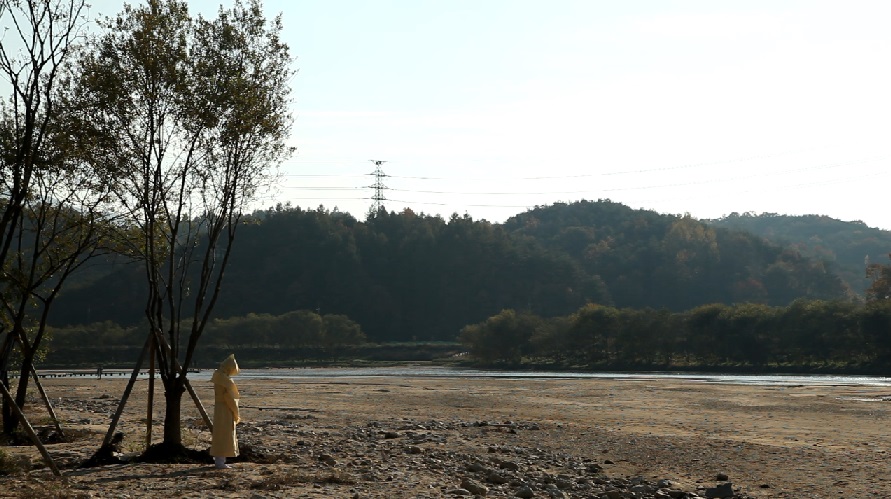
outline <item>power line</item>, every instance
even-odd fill
[[[313,178],[361,178],[365,175],[360,175],[354,174],[350,175],[332,174],[281,174],[282,177],[290,177]]]
[[[467,207],[476,207],[499,208],[527,208],[533,205],[529,203],[515,205],[495,204],[473,204],[463,203],[460,205]],[[455,203],[447,203],[424,201],[408,201],[391,199],[389,200],[398,203],[402,203],[419,205],[442,206],[448,206]]]
[[[821,186],[847,183],[868,177],[878,177],[891,174],[890,170],[852,174],[851,166],[882,162],[888,158],[884,154],[837,161],[821,161],[804,166],[780,168],[758,173],[738,170],[715,172],[711,175],[702,174],[688,180],[658,182],[654,176],[652,183],[637,182],[633,185],[599,184],[585,190],[586,182],[576,182],[571,190],[550,190],[546,187],[554,184],[542,182],[528,190],[485,190],[470,192],[463,190],[474,185],[470,177],[441,177],[388,175],[382,170],[383,160],[370,160],[375,166],[374,171],[363,175],[349,174],[295,174],[288,177],[315,177],[331,179],[327,186],[283,185],[278,187],[298,192],[304,196],[288,198],[293,200],[355,203],[362,200],[372,200],[372,210],[384,209],[384,202],[389,201],[406,205],[453,206],[484,208],[527,208],[533,205],[565,201],[554,198],[576,195],[586,199],[599,199],[620,192],[632,198],[647,195],[647,202],[663,202],[679,198],[680,194],[671,189],[713,185],[701,194],[690,192],[683,193],[683,199],[711,197],[724,189],[719,185],[734,183],[732,189],[725,191],[734,193],[771,190],[798,190]],[[646,170],[539,177],[513,177],[503,176],[486,179],[505,186],[510,182],[522,180],[563,179],[570,180],[585,177],[599,177],[624,173],[641,173],[675,169],[670,167]],[[422,189],[412,188],[411,182],[401,182],[409,188],[394,188],[384,184],[386,178],[414,180],[440,180],[460,183],[455,190]],[[748,189],[740,182],[745,180],[795,175],[795,179],[765,183]],[[807,173],[845,169],[844,177],[827,179],[801,175]],[[350,183],[347,179],[369,176],[375,176],[372,185],[339,186],[329,184]],[[338,191],[349,191],[357,195],[361,189],[373,189],[371,197],[338,195]],[[500,196],[491,203],[467,203],[474,200],[471,196]],[[385,190],[401,193],[400,197],[418,197],[417,201],[387,198]],[[438,203],[437,195],[457,197]],[[331,191],[332,197],[312,196],[311,190],[323,195]],[[750,160],[754,157],[720,162],[731,163]],[[501,196],[518,196],[518,202]]]
[[[766,173],[755,173],[718,178],[708,178],[683,182],[661,183],[638,185],[623,187],[598,187],[595,191],[600,193],[644,191],[736,182],[754,178],[773,177],[812,171],[836,169],[886,159],[878,156],[843,162],[829,163],[805,167],[771,171]],[[376,175],[376,182],[372,185],[363,188],[374,188],[375,192],[371,199],[379,203],[386,200],[383,190],[406,193],[445,195],[480,196],[556,195],[577,194],[590,194],[593,189],[548,190],[486,191],[446,190],[406,189],[389,187],[383,184],[383,177],[396,178],[407,178],[405,177],[386,175],[378,165],[377,170],[369,175]],[[324,186],[320,187],[306,186],[284,186],[291,189],[310,190],[343,190],[348,191],[358,189],[358,187],[338,187]],[[375,204],[375,210],[379,208],[381,204]]]
[[[671,171],[752,162],[780,158],[825,149],[829,146],[809,147],[782,151],[778,152],[754,154],[727,159],[663,166],[657,166],[583,174],[515,177],[510,180],[527,180],[566,179],[635,174]],[[356,160],[349,159],[333,160],[315,160],[295,158],[283,162],[292,165],[335,164],[344,165],[355,164]],[[388,177],[405,179],[424,180],[447,180],[454,179],[454,177],[429,176],[412,176],[388,175]],[[464,157],[459,161],[464,162],[479,162],[484,161],[491,162],[497,160]],[[462,177],[461,180],[488,180],[485,178],[472,178]],[[284,174],[287,176],[326,176],[318,175]],[[356,175],[329,175],[333,177],[352,177]],[[513,160],[504,160],[503,163],[508,163]],[[539,168],[547,168],[545,165]]]
[[[722,161],[667,167],[658,167],[633,170],[615,171],[581,174],[519,177],[454,177],[385,175],[391,178],[413,180],[447,180],[470,181],[499,180],[522,181],[557,180],[567,180],[583,178],[592,178],[621,175],[650,173],[724,164],[730,164],[750,161],[756,159],[767,159],[782,155],[762,155],[764,156]],[[887,158],[886,154],[854,160],[789,169],[772,171],[769,175],[778,175],[783,174],[835,168],[842,166],[867,163]]]
[[[282,186],[282,188],[287,189],[291,189],[321,191],[331,190],[332,191],[336,191],[340,190],[345,191],[356,190],[360,187],[342,187],[320,186],[307,186],[301,185],[299,186]]]

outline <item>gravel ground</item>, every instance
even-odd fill
[[[178,464],[123,463],[90,468],[77,468],[98,448],[127,380],[122,378],[55,378],[43,380],[70,441],[47,446],[64,473],[62,479],[54,479],[33,447],[2,447],[7,462],[21,470],[0,478],[0,497],[249,497],[420,498],[449,497],[624,498],[679,497],[891,498],[886,452],[891,424],[887,388],[847,386],[754,386],[675,380],[402,378],[313,378],[278,380],[235,378],[242,395],[243,423],[237,427],[243,454],[228,470],[216,470],[208,463]],[[144,449],[147,381],[139,380],[120,423],[122,458],[133,457]],[[208,449],[210,436],[193,405],[184,414],[184,443],[196,450]],[[212,388],[208,381],[194,381],[195,388],[212,415]],[[162,404],[153,409],[155,443],[161,435]],[[31,405],[31,418],[38,427],[46,427],[46,416]],[[164,402],[158,385],[155,401]]]

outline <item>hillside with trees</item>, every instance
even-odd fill
[[[839,372],[887,375],[891,369],[891,300],[884,299],[862,304],[838,301],[798,300],[783,308],[754,303],[732,305],[707,304],[682,312],[648,309],[631,309],[589,304],[564,317],[546,318],[512,310],[504,310],[479,323],[462,328],[460,339],[477,365],[500,367],[530,365],[552,369],[593,370],[670,370],[780,372]]]
[[[239,245],[233,250],[216,310],[220,319],[256,314],[281,315],[300,310],[342,315],[357,323],[370,341],[453,341],[464,326],[480,322],[504,309],[519,310],[542,317],[565,316],[590,303],[620,308],[646,308],[682,311],[707,303],[755,303],[780,307],[799,299],[844,300],[849,292],[825,261],[808,258],[793,248],[782,248],[745,232],[711,227],[694,219],[634,209],[609,201],[583,201],[535,208],[499,225],[454,214],[447,220],[406,210],[400,213],[380,211],[360,222],[348,214],[323,209],[311,210],[283,206],[261,211],[246,219],[239,230]],[[105,321],[127,326],[142,320],[145,297],[139,283],[140,268],[119,263],[112,271],[61,296],[52,323],[59,327]]]
[[[546,247],[569,255],[590,275],[597,275],[607,284],[614,306],[639,308],[647,307],[683,310],[705,303],[755,302],[770,305],[785,305],[798,298],[833,299],[844,297],[847,291],[836,275],[832,266],[823,261],[808,258],[795,248],[772,244],[743,231],[713,228],[689,216],[662,215],[646,210],[635,210],[611,201],[581,202],[531,210],[507,221],[504,227],[514,234],[532,237]]]
[[[871,280],[865,275],[865,269],[868,264],[867,258],[873,263],[886,263],[888,254],[891,250],[891,231],[868,227],[863,222],[857,221],[846,222],[825,216],[815,215],[794,216],[771,213],[764,213],[757,215],[750,213],[732,213],[724,218],[704,221],[713,227],[743,230],[761,237],[774,244],[791,247],[810,258],[824,261],[831,265],[848,286],[858,294],[862,296],[871,284]]]

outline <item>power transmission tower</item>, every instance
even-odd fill
[[[372,213],[377,213],[383,206],[382,202],[386,200],[386,198],[383,191],[388,188],[383,183],[383,178],[388,176],[382,171],[382,164],[386,162],[382,160],[369,160],[377,166],[374,171],[369,175],[374,175],[375,181],[373,185],[369,186],[374,189],[374,193],[371,199],[374,201],[372,208]]]

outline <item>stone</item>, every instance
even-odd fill
[[[641,495],[652,494],[656,491],[656,488],[651,485],[645,484],[636,484],[638,485],[633,485],[630,489],[631,492]]]
[[[473,463],[468,464],[466,468],[468,471],[477,472],[485,472],[489,469],[488,468],[482,464],[477,462],[473,462]]]
[[[552,499],[566,499],[567,495],[554,484],[548,484],[544,490],[548,497]]]
[[[469,496],[473,495],[471,492],[465,489],[459,488],[455,488],[457,489],[451,489],[445,492],[449,495],[460,496]]]
[[[495,471],[491,471],[488,475],[486,479],[489,483],[498,484],[505,484],[511,482],[508,478],[499,473]]]
[[[472,493],[472,494],[485,497],[488,493],[488,487],[469,478],[464,478],[461,483],[461,488],[465,489]]]
[[[559,476],[555,482],[555,484],[559,489],[564,490],[569,490],[573,488],[574,484],[569,480],[564,478],[559,478]]]
[[[710,488],[705,489],[704,493],[706,498],[729,498],[734,496],[731,482],[728,482],[717,486],[718,487]]]

